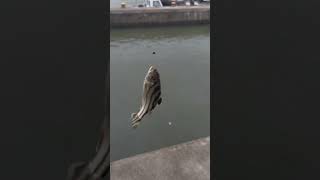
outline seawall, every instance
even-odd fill
[[[195,6],[187,7],[183,6],[183,7],[178,6],[176,7],[150,8],[119,8],[110,10],[110,27],[135,27],[144,26],[165,25],[169,25],[192,24],[206,24],[210,23],[210,6]]]
[[[207,137],[180,144],[150,152],[145,153],[131,157],[112,162],[111,165],[111,179],[114,180],[210,180],[210,137]]]

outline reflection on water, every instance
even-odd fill
[[[209,109],[210,103],[209,96],[210,98],[210,54],[209,39],[210,33],[209,26],[205,25],[203,26],[190,26],[168,27],[125,29],[112,29],[110,34],[111,78],[110,86],[111,90],[110,94],[111,100],[111,161],[131,156],[137,154],[184,142],[209,135],[210,113]],[[142,85],[144,77],[150,65],[157,67],[160,73],[162,89],[162,104],[156,108],[150,116],[145,116],[142,122],[136,130],[131,129],[130,117],[131,113],[138,111],[141,101]]]

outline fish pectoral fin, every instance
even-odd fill
[[[162,98],[159,98],[158,103],[158,105],[160,105],[162,101]]]

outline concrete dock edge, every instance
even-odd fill
[[[207,137],[180,144],[150,152],[145,153],[131,157],[112,162],[111,165],[111,179],[114,180],[210,180],[210,137]]]

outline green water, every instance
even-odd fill
[[[111,161],[120,159],[145,152],[207,136],[210,134],[210,35],[209,26],[205,25],[199,26],[190,26],[124,29],[112,29],[110,35],[110,65],[111,73],[110,71],[111,123]],[[135,130],[131,128],[130,118],[131,112],[137,112],[141,102],[142,86],[145,75],[150,65],[154,65],[159,71],[161,77],[162,93],[162,104],[155,109],[152,114],[145,117],[139,127]]]

